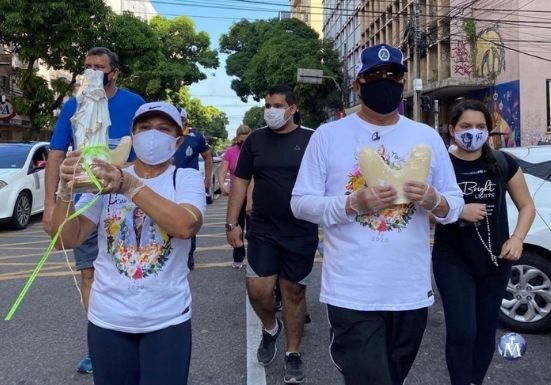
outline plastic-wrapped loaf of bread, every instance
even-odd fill
[[[368,186],[384,186],[389,185],[394,187],[397,191],[397,198],[394,204],[400,204],[409,203],[403,192],[403,186],[406,181],[411,180],[425,182],[427,179],[431,161],[431,150],[429,146],[425,145],[416,145],[409,153],[402,169],[393,169],[387,165],[374,148],[368,147],[363,148],[359,154],[359,164],[362,175]]]
[[[111,163],[118,166],[122,166],[126,164],[132,145],[132,141],[130,136],[125,136],[120,139],[115,149],[110,149]]]

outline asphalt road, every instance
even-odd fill
[[[0,227],[0,370],[0,385],[93,385],[92,375],[77,374],[75,370],[76,363],[86,350],[85,334],[86,322],[71,271],[62,252],[52,253],[14,318],[8,322],[3,318],[50,241],[42,230],[39,215],[26,230],[17,232]],[[248,311],[244,283],[245,271],[231,269],[231,249],[227,246],[224,231],[226,200],[222,197],[209,206],[204,226],[199,235],[195,269],[190,276],[193,298],[193,348],[189,385],[266,385],[282,384],[283,367],[284,337],[278,340],[278,357],[265,371],[254,360],[256,346],[260,332],[256,317]],[[328,352],[329,332],[324,306],[318,302],[321,262],[315,264],[311,283],[307,293],[309,311],[313,321],[306,326],[302,349],[307,376],[306,384],[325,385],[342,385],[343,381],[339,373],[331,363]],[[551,385],[551,334],[543,335],[526,335],[528,350],[524,357],[517,361],[507,361],[496,354],[487,375],[486,385]],[[444,319],[440,301],[437,295],[437,303],[430,309],[428,326],[422,346],[408,380],[407,385],[449,385],[444,359]],[[72,254],[69,250],[67,258],[72,264]],[[507,332],[499,329],[498,336]]]

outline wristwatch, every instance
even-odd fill
[[[227,223],[226,222],[225,227],[226,232],[232,231],[234,229],[240,224],[236,223],[231,224]]]

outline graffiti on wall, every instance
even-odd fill
[[[452,43],[451,50],[451,54],[453,62],[452,75],[469,76],[472,72],[472,63],[470,49],[469,45],[466,40],[459,40]]]
[[[505,51],[502,39],[497,26],[492,26],[477,33],[474,49],[467,40],[459,40],[452,42],[451,48],[452,68],[452,75],[464,77],[472,76],[481,77],[495,77],[505,70],[506,66],[505,57]]]
[[[493,26],[482,31],[477,35],[476,48],[476,67],[478,76],[485,77],[491,76],[495,77],[505,70],[505,51],[500,33],[497,26]]]
[[[493,87],[471,93],[470,97],[481,100],[486,104],[490,111],[492,117],[493,127],[491,141],[492,147],[496,148],[520,146],[521,142],[520,119],[520,82],[516,80],[509,82],[500,84]]]

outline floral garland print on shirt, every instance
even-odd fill
[[[407,224],[411,219],[415,211],[415,206],[413,203],[396,205],[374,213],[373,214],[357,215],[355,220],[363,226],[366,226],[375,231],[382,232],[391,231],[395,230],[400,231],[407,226]],[[355,165],[352,171],[348,176],[348,182],[346,186],[346,196],[367,186],[367,185],[361,173],[358,161]],[[400,169],[404,167],[405,160],[393,152],[389,154],[382,145],[377,151],[379,155],[388,166],[393,169]]]
[[[124,204],[120,210],[109,213],[104,222],[104,226],[107,233],[107,248],[119,273],[132,280],[139,280],[159,273],[165,264],[172,249],[171,241],[172,237],[154,223],[140,208],[133,204]]]

